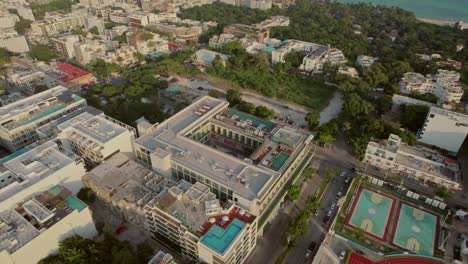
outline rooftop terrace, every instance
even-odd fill
[[[61,186],[54,186],[53,188],[32,197],[24,203],[14,208],[0,212],[0,252],[6,250],[11,254],[25,245],[46,230],[67,216],[75,210],[79,212],[88,206],[72,195],[70,191]]]

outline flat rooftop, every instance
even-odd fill
[[[115,202],[123,201],[140,206],[144,206],[155,194],[163,189],[165,181],[163,177],[154,173],[140,164],[132,160],[123,153],[117,153],[107,160],[83,176],[83,180],[89,187],[90,183],[100,196],[106,197]]]
[[[63,219],[75,210],[80,212],[88,206],[70,193],[72,192],[61,186],[57,185],[48,190],[33,196],[23,203],[13,208],[0,212],[0,252],[5,250],[11,254],[25,245],[46,230]]]
[[[60,77],[60,81],[66,82],[73,81],[73,80],[84,76],[90,74],[90,73],[82,69],[70,64],[66,63],[63,63],[56,65],[56,69],[64,73],[64,76]]]
[[[84,99],[71,93],[64,87],[58,86],[35,95],[23,99],[7,105],[0,108],[0,127],[9,130],[32,123],[33,122],[53,114],[65,108],[72,103],[78,102]]]
[[[230,188],[238,195],[250,200],[257,197],[264,195],[268,188],[280,174],[276,171],[263,166],[255,165],[249,160],[241,160],[218,150],[189,138],[191,132],[205,122],[213,119],[217,115],[225,111],[228,107],[228,103],[221,100],[206,96],[199,99],[189,106],[167,120],[157,126],[153,131],[138,138],[135,142],[153,153],[164,155],[171,154],[174,161],[187,167]]]
[[[41,180],[53,174],[75,162],[79,157],[74,154],[61,149],[55,142],[51,140],[35,147],[29,147],[12,154],[13,156],[2,164],[3,167],[16,175],[17,180],[0,189],[0,201],[7,200],[9,196],[18,191],[32,185]]]

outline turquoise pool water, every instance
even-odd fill
[[[231,116],[236,115],[238,116],[240,120],[251,120],[253,124],[254,124],[257,126],[262,125],[268,129],[268,130],[272,130],[275,125],[271,122],[252,116],[246,113],[241,112],[234,109],[230,109],[229,111],[228,109],[227,115]]]
[[[75,209],[78,211],[81,211],[87,207],[88,206],[76,198],[72,196],[69,196],[65,198],[65,200],[67,204],[70,208]]]
[[[270,168],[276,171],[278,171],[286,161],[289,157],[289,155],[283,152],[282,152],[276,157],[272,157],[271,160],[272,164],[271,164]]]
[[[225,230],[216,225],[212,226],[212,227],[204,236],[201,241],[203,243],[220,254],[224,254],[224,253],[245,226],[246,224],[237,219],[234,219],[227,229]]]
[[[394,200],[388,197],[379,194],[369,190],[363,189],[358,199],[351,218],[349,222],[352,226],[359,227],[367,230],[367,232],[380,238],[383,238],[392,206]],[[374,194],[381,197],[380,202],[377,204],[372,201],[372,197]]]
[[[424,212],[421,220],[416,219],[414,212],[415,208],[406,204],[402,204],[398,223],[394,239],[393,244],[424,255],[433,255],[434,244],[437,218],[435,215]],[[419,245],[419,251],[414,244],[411,248],[411,242],[407,242],[412,239],[415,239]]]
[[[49,192],[55,196],[61,193],[63,189],[61,186],[56,186],[52,187],[50,190],[49,188]]]

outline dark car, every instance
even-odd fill
[[[315,241],[312,241],[309,246],[309,250],[314,251],[317,244]]]

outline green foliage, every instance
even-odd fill
[[[293,184],[289,186],[288,191],[288,195],[290,199],[294,201],[294,200],[298,200],[300,196],[301,191],[301,187],[299,185]]]
[[[6,49],[4,48],[0,48],[0,65],[2,65],[6,64],[10,62],[11,53]]]
[[[208,95],[214,98],[218,98],[221,97],[221,93],[218,90],[214,89],[210,89],[208,93]]]
[[[402,126],[408,129],[413,132],[415,132],[422,127],[426,118],[427,114],[429,110],[429,107],[421,105],[402,105],[401,108],[401,114],[399,120]]]
[[[254,114],[256,109],[256,106],[253,104],[242,100],[237,106],[237,109],[243,112],[251,114]]]
[[[347,98],[345,99],[344,108],[345,113],[351,117],[352,118],[356,118],[361,116],[365,116],[367,115],[374,110],[374,106],[368,101],[364,99],[356,93],[352,93],[348,95],[346,95]]]
[[[241,92],[237,90],[229,89],[226,93],[226,99],[229,103],[231,107],[233,107],[237,105],[242,101],[241,96],[242,96]]]
[[[310,180],[311,179],[317,175],[317,170],[315,169],[317,168],[311,167],[310,168],[309,167],[305,173],[304,172],[304,177],[306,180]]]
[[[255,108],[255,110],[254,115],[261,118],[268,120],[271,120],[276,114],[273,110],[261,105],[260,105]]]
[[[121,36],[116,37],[116,39],[119,43],[120,44],[126,44],[127,42],[126,36],[126,32],[125,32],[120,35]]]
[[[308,222],[311,217],[311,211],[307,210],[304,210],[290,222],[288,232],[289,238],[289,242],[285,245],[289,248],[292,248],[296,246],[299,239],[301,237],[306,234],[307,234],[309,225]]]
[[[235,24],[233,23],[250,24],[257,23],[273,15],[281,14],[279,13],[283,12],[278,8],[275,7],[269,10],[252,9],[247,7],[240,7],[217,2],[207,5],[198,6],[181,11],[180,17],[190,19],[204,21],[214,21],[220,24],[224,25]]]
[[[320,119],[320,113],[315,112],[311,112],[306,114],[305,119],[308,124],[308,127],[310,131],[314,130],[318,127]]]
[[[111,76],[112,73],[116,73],[120,71],[120,66],[114,63],[107,63],[103,60],[101,59],[97,59],[92,65],[92,70],[95,75],[100,78],[107,79]]]
[[[212,36],[221,34],[223,31],[223,26],[219,24],[218,25],[214,27],[210,27],[202,32],[199,38],[199,42],[201,43],[205,43],[205,44],[209,42],[209,40]]]
[[[148,41],[153,39],[153,34],[152,34],[148,32],[144,32],[144,33],[140,35],[140,40],[144,41]]]
[[[27,19],[24,19],[20,18],[20,21],[15,23],[15,29],[19,34],[23,34],[26,33],[27,30],[31,28],[31,23],[33,22]]]
[[[436,104],[438,101],[438,97],[435,95],[431,93],[427,93],[421,94],[415,93],[410,96],[416,99],[432,103]]]
[[[392,99],[390,96],[380,96],[375,102],[375,106],[378,114],[381,115],[386,113],[390,111],[392,107],[393,104]]]
[[[42,61],[49,62],[54,58],[56,57],[54,52],[48,47],[46,46],[41,46],[37,45],[39,46],[31,46],[30,56],[34,58]]]
[[[189,65],[191,61],[191,52],[187,51],[177,51],[179,52],[174,52],[168,55],[164,55],[160,57],[156,64],[155,69],[156,73],[162,76],[167,77],[174,75],[179,75],[190,76],[199,73],[197,70]]]
[[[96,195],[91,189],[87,187],[82,187],[84,188],[81,188],[77,195],[78,198],[82,201],[89,205],[93,203],[96,199]]]
[[[49,89],[48,88],[46,85],[39,85],[35,87],[34,92],[35,94],[40,93]]]
[[[339,171],[337,168],[329,167],[331,168],[327,168],[325,172],[328,182],[329,181],[334,177],[337,175],[338,175]]]
[[[90,30],[89,28],[89,32],[95,35],[99,35],[99,31],[97,27],[98,26],[96,26],[92,27]]]
[[[46,12],[52,12],[52,11],[64,13],[69,13],[74,2],[73,0],[54,0],[46,4],[32,5],[31,6],[34,15],[37,20],[39,20],[43,19]]]

